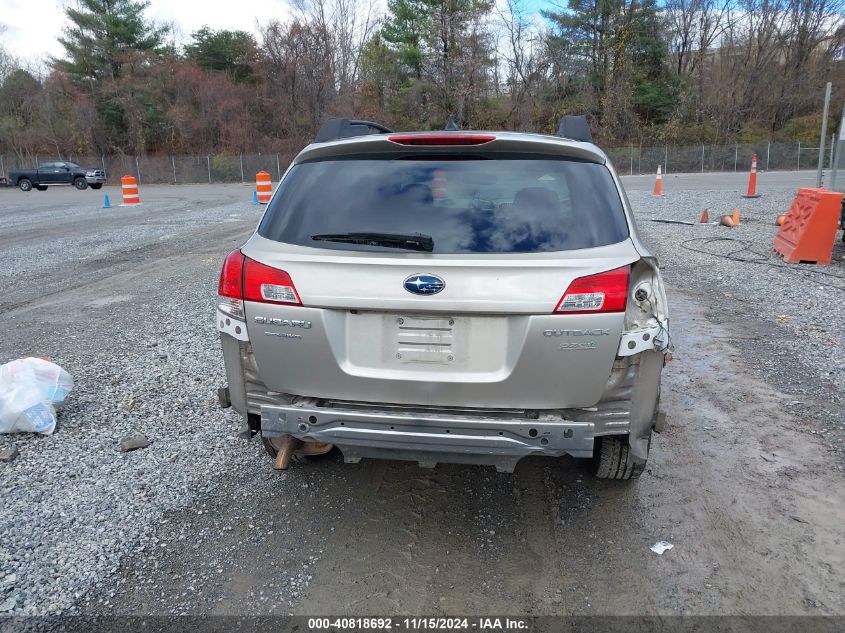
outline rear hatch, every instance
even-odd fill
[[[470,154],[455,150],[384,152],[309,160],[293,166],[280,186],[255,236],[241,250],[251,260],[245,268],[245,286],[255,288],[245,302],[248,330],[262,379],[271,390],[317,398],[424,406],[539,409],[592,406],[602,396],[623,330],[628,266],[639,257],[630,239],[623,207],[608,168],[598,161],[491,149]]]

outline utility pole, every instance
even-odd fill
[[[843,143],[845,140],[845,105],[843,105],[843,110],[839,125],[838,135],[834,157],[834,161],[831,176],[831,180],[830,191],[836,191],[836,186],[837,174],[840,162]]]
[[[819,146],[819,154],[817,172],[817,178],[816,187],[821,189],[823,178],[824,155],[825,147],[825,143],[827,131],[827,122],[832,86],[832,82],[827,82],[826,86],[820,137]]]

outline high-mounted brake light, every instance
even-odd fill
[[[292,280],[286,271],[274,268],[246,258],[244,269],[243,300],[249,301],[289,305],[302,305]]]
[[[561,298],[555,311],[556,313],[581,314],[625,312],[627,300],[630,265],[612,270],[575,279]]]
[[[481,145],[496,140],[496,136],[488,134],[465,134],[451,132],[453,133],[393,135],[388,137],[388,140],[398,144],[412,146],[458,146]]]

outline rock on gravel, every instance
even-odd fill
[[[12,447],[0,449],[0,462],[9,463],[16,459],[19,455],[19,451],[16,446],[12,446]]]
[[[141,433],[133,433],[122,438],[119,445],[121,452],[128,452],[149,447],[150,443],[147,437]]]

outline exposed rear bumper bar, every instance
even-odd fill
[[[261,410],[261,433],[269,437],[289,434],[304,440],[336,444],[347,462],[356,462],[365,457],[412,460],[425,467],[432,467],[439,462],[486,464],[495,466],[498,470],[510,472],[521,458],[531,455],[589,457],[593,454],[593,422],[577,422],[551,416],[534,419],[508,419],[473,416],[369,410],[352,410],[326,407],[262,405]]]

